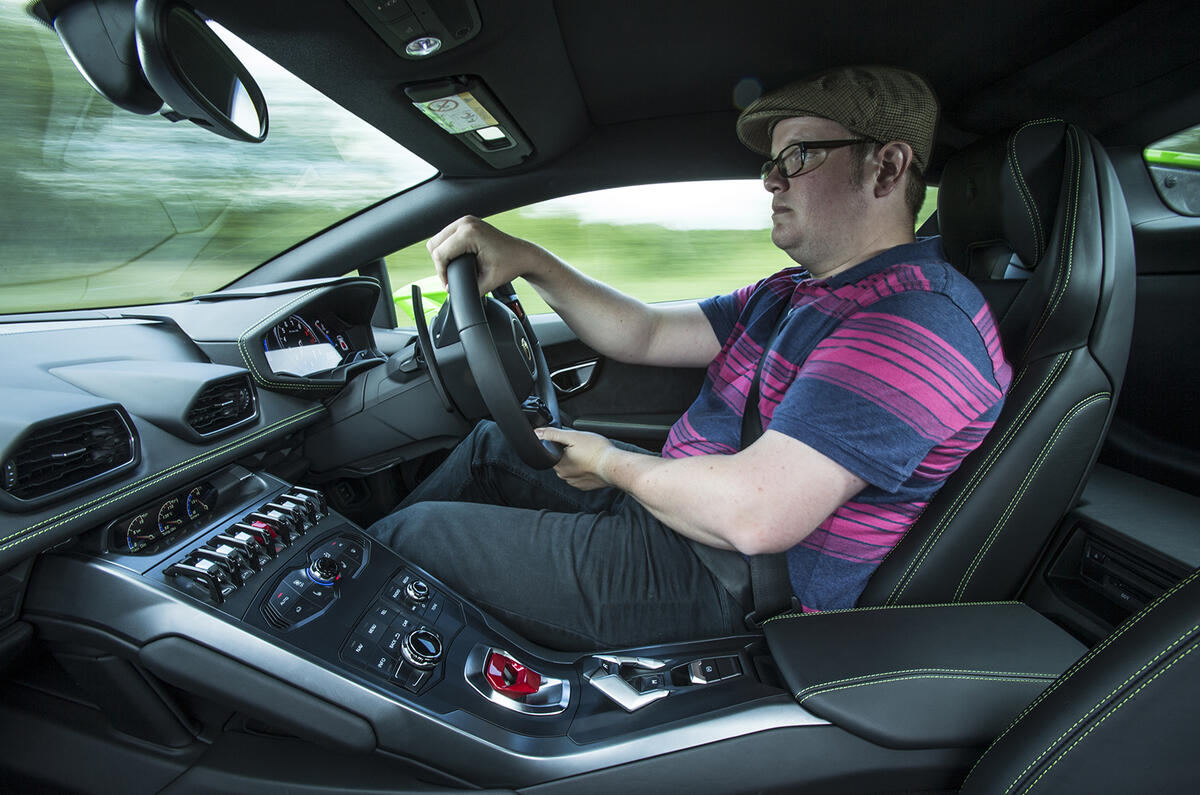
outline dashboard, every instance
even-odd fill
[[[208,475],[224,466],[295,442],[297,432],[327,419],[331,401],[359,376],[383,363],[370,322],[380,290],[374,279],[350,277],[273,285],[200,296],[186,303],[23,317],[0,325],[0,360],[5,361],[6,377],[0,393],[5,408],[0,424],[0,571],[61,542],[101,528],[105,547],[137,555],[152,553],[209,520],[217,495]]]

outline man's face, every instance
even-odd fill
[[[858,147],[828,149],[824,161],[814,170],[786,179],[775,169],[763,183],[772,196],[772,242],[817,277],[821,277],[845,264],[845,258],[852,256],[856,230],[863,221],[869,195],[864,184],[854,185],[851,180],[853,158],[861,157]],[[858,138],[836,122],[818,117],[795,117],[778,122],[773,131],[771,154],[776,157],[785,147],[803,141]]]

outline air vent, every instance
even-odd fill
[[[135,436],[120,412],[114,409],[105,409],[54,422],[29,432],[4,461],[0,474],[5,492],[21,500],[32,500],[88,482],[132,465],[136,458]]]
[[[187,425],[202,436],[208,436],[231,429],[257,416],[255,394],[248,376],[239,375],[215,382],[204,389],[197,397],[187,415]]]

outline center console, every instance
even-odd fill
[[[653,737],[657,754],[767,729],[825,723],[794,704],[768,665],[761,637],[747,636],[642,649],[634,653],[565,654],[530,644],[447,588],[435,575],[407,562],[328,506],[323,494],[235,466],[105,527],[80,544],[46,557],[26,603],[50,647],[89,647],[130,660],[170,686],[252,716],[321,746],[419,759],[450,775],[490,769],[493,784],[517,786],[645,758],[638,736]],[[153,699],[126,679],[100,679],[126,712]],[[121,730],[155,743],[165,735],[163,720],[147,714],[126,721]]]

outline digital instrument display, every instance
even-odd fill
[[[267,361],[273,372],[303,377],[330,370],[353,358],[355,352],[347,339],[345,329],[331,319],[313,318],[307,319],[299,314],[294,314],[276,324],[263,338],[264,351]]]

